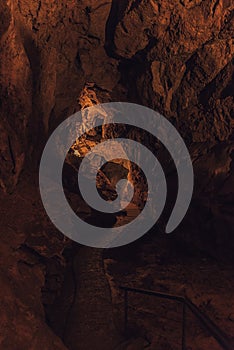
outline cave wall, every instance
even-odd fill
[[[0,5],[0,151],[1,225],[4,229],[0,246],[1,264],[5,270],[0,270],[1,287],[1,345],[12,350],[15,345],[25,348],[25,341],[34,349],[66,349],[62,343],[46,325],[43,305],[50,308],[60,287],[64,266],[68,265],[61,254],[68,242],[49,225],[35,188],[21,189],[19,180],[28,181],[28,172],[37,178],[37,169],[41,152],[49,135],[60,122],[79,109],[99,102],[120,101],[134,102],[153,108],[169,118],[182,134],[190,150],[195,169],[195,191],[190,210],[179,230],[179,235],[218,258],[231,258],[234,244],[233,233],[234,147],[233,130],[233,5],[231,0],[120,0],[65,1],[51,0],[1,0]],[[46,285],[45,289],[41,299],[41,288]],[[68,302],[72,297],[72,290]]]
[[[101,0],[60,2],[56,1],[7,1],[3,0],[0,6],[1,19],[0,28],[1,37],[0,50],[0,90],[1,96],[0,117],[0,153],[1,157],[0,186],[4,191],[13,192],[23,169],[38,163],[42,149],[49,135],[60,122],[79,109],[86,104],[113,101],[127,101],[139,103],[157,110],[170,119],[182,134],[191,152],[195,170],[195,192],[191,218],[197,217],[194,235],[199,231],[216,232],[225,229],[226,240],[230,239],[232,222],[233,168],[233,6],[230,0],[181,1],[134,1],[130,0],[106,2]],[[189,219],[186,228],[194,228]],[[90,99],[90,89],[95,96],[94,100]]]

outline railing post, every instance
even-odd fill
[[[187,303],[183,302],[183,309],[182,314],[183,312],[182,319],[182,350],[186,350],[186,304]]]
[[[125,289],[124,294],[124,332],[126,335],[128,323],[128,291],[129,290]]]
[[[191,302],[191,300],[181,296],[172,295],[158,292],[140,289],[120,286],[120,288],[124,293],[124,330],[125,334],[127,333],[128,321],[128,310],[129,306],[128,293],[137,293],[154,296],[160,298],[177,301],[182,305],[182,337],[181,342],[182,350],[186,350],[187,326],[187,310],[193,313],[201,323],[210,333],[223,349],[230,350],[234,347],[231,347],[230,342],[226,334],[219,329],[216,324],[200,311],[198,307]]]

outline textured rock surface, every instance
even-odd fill
[[[177,0],[173,1],[159,0],[94,0],[90,1],[24,0],[2,0],[0,4],[0,163],[1,219],[1,318],[0,345],[5,349],[27,349],[65,349],[64,345],[46,324],[43,303],[48,310],[57,298],[56,293],[60,288],[65,262],[62,252],[69,243],[51,233],[53,229],[47,221],[37,226],[36,221],[45,220],[34,185],[27,191],[19,186],[28,182],[37,182],[37,168],[41,152],[47,138],[59,123],[80,108],[101,102],[116,101],[129,101],[148,106],[160,112],[172,121],[178,128],[188,144],[193,159],[195,172],[195,192],[191,208],[178,233],[190,242],[223,259],[232,257],[234,241],[232,232],[233,226],[234,153],[233,116],[233,35],[234,27],[233,14],[234,6],[231,0]],[[131,135],[134,139],[141,140],[140,135]],[[132,177],[137,176],[138,172],[131,171]],[[164,160],[164,153],[160,151],[159,156]],[[114,130],[106,130],[106,136]]]
[[[55,231],[43,217],[44,213],[39,201],[38,192],[28,182],[27,189],[18,188],[18,193],[10,196],[1,194],[0,205],[0,217],[1,233],[0,256],[0,281],[1,285],[0,296],[1,303],[0,332],[0,347],[6,349],[33,349],[37,350],[46,349],[54,349],[65,350],[66,348],[60,339],[52,331],[45,321],[45,313],[43,303],[52,302],[62,280],[62,273],[64,266],[64,260],[62,253],[65,243],[62,235],[57,235]],[[42,298],[42,290],[46,283],[46,279],[50,280],[51,285],[47,284],[47,287]],[[49,278],[49,273],[53,276]],[[52,287],[53,278],[54,282]]]

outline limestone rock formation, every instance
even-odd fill
[[[96,103],[115,101],[127,101],[144,105],[160,112],[176,126],[184,138],[192,156],[195,174],[195,191],[190,210],[178,232],[185,239],[195,245],[204,249],[217,258],[233,259],[233,246],[234,133],[233,73],[234,51],[233,38],[234,24],[233,15],[234,5],[231,0],[114,0],[78,0],[61,1],[55,0],[0,0],[0,154],[1,236],[0,240],[1,262],[1,304],[0,347],[6,349],[66,349],[65,345],[45,322],[46,317],[43,305],[47,311],[53,306],[61,286],[56,284],[66,268],[63,253],[70,243],[50,226],[41,207],[37,188],[38,166],[43,148],[49,136],[59,124],[74,112]],[[176,175],[161,146],[147,137],[146,144],[157,152],[161,161],[165,160],[169,184]],[[121,133],[143,143],[142,135],[123,128]],[[138,184],[139,169],[125,167]],[[138,192],[143,202],[145,181],[142,177]],[[110,136],[116,130],[106,129],[104,137]],[[113,185],[110,180],[108,191],[113,194]],[[100,182],[107,182],[104,170]],[[87,152],[83,141],[81,152]],[[89,216],[89,209],[85,206],[84,211]],[[56,333],[61,337],[61,329]],[[35,223],[39,220],[39,229]],[[69,302],[72,298],[70,289]]]

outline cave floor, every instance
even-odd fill
[[[41,291],[45,283],[45,268],[44,261],[50,259],[62,259],[62,252],[68,240],[57,233],[44,213],[35,184],[19,184],[17,193],[10,195],[2,195],[0,199],[1,217],[1,268],[0,272],[1,284],[1,309],[2,315],[1,326],[4,349],[14,349],[14,344],[23,345],[25,341],[30,342],[35,350],[43,348],[48,349],[68,349],[62,341],[46,323]],[[223,263],[188,245],[176,237],[169,238],[159,233],[152,236],[147,235],[133,244],[116,249],[112,249],[104,251],[104,262],[105,272],[111,291],[112,305],[115,323],[120,334],[123,330],[123,296],[119,289],[119,285],[125,285],[179,295],[186,295],[224,331],[232,340],[234,335],[234,305],[233,296],[234,284],[233,267],[231,263]],[[146,347],[153,350],[175,350],[180,347],[181,327],[181,311],[178,306],[166,304],[160,301],[138,296],[130,296],[130,303],[128,343],[123,343],[123,347],[118,349],[142,349]],[[201,329],[190,315],[188,319],[188,349],[197,350],[217,350],[221,348],[205,333]]]
[[[233,298],[234,280],[233,267],[231,263],[222,263],[192,246],[187,245],[176,237],[168,237],[158,234],[140,240],[140,245],[136,243],[118,250],[107,251],[105,257],[106,274],[112,290],[112,297],[115,313],[119,323],[123,316],[123,296],[119,289],[120,285],[127,286],[187,297],[218,325],[223,332],[233,339],[234,335],[234,302]],[[160,343],[159,349],[180,349],[181,332],[182,322],[181,324],[182,307],[173,302],[166,302],[156,298],[129,293],[129,328],[133,330],[134,337],[138,335],[144,338],[149,349],[156,349]],[[213,349],[222,349],[215,340],[209,336],[194,318],[188,312],[187,331],[187,343],[188,349],[196,350]]]

